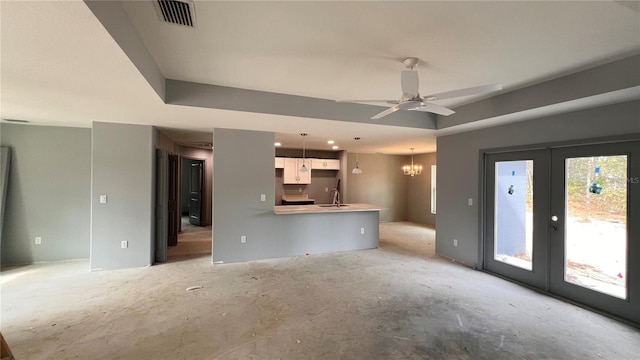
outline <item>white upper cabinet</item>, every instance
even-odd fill
[[[280,169],[284,168],[285,161],[285,158],[280,157],[276,157],[275,160],[275,167],[276,169]]]
[[[311,184],[311,168],[312,164],[310,159],[288,158],[283,158],[284,162],[283,181],[284,184]],[[301,172],[300,169],[303,165],[303,161],[309,171]]]
[[[336,159],[313,159],[312,164],[312,169],[321,170],[340,170],[340,160]]]

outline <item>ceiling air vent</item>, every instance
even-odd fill
[[[184,26],[195,27],[195,20],[194,5],[192,1],[186,0],[156,0],[157,9],[160,17],[164,22],[166,22]]]

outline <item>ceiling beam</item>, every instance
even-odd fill
[[[429,113],[413,111],[399,111],[380,119],[372,120],[371,117],[385,109],[384,107],[350,103],[341,103],[331,100],[229,87],[174,80],[168,79],[166,85],[166,103],[176,105],[259,113],[351,122],[359,123],[418,128],[423,129],[435,129],[436,117]]]
[[[115,41],[161,99],[164,101],[165,97],[165,79],[154,59],[148,51],[142,40],[119,1],[84,0],[84,2]]]
[[[617,102],[611,97],[618,97],[620,102],[637,99],[637,89],[640,85],[640,55],[636,54],[623,59],[541,83],[512,91],[483,100],[455,108],[456,113],[449,116],[438,116],[437,125],[438,130],[485,120],[518,116],[520,121],[527,118],[527,113],[538,116],[540,111],[545,108],[557,108],[561,106],[564,112],[580,110],[590,106],[598,98],[604,98],[608,104]],[[579,101],[584,99],[589,101]]]

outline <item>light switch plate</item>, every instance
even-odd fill
[[[472,206],[473,204],[473,198],[468,198],[468,206]]]
[[[35,237],[35,244],[36,244],[40,245],[42,240],[41,237]]]

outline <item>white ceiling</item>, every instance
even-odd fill
[[[400,98],[401,59],[412,55],[423,60],[419,68],[421,94],[427,94],[492,83],[502,83],[506,92],[614,60],[640,51],[640,3],[612,1],[585,2],[581,1],[554,2],[524,1],[498,2],[469,1],[367,2],[315,1],[292,2],[196,1],[197,28],[187,28],[161,22],[151,1],[122,1],[123,7],[165,78],[256,90],[328,99],[371,98]],[[211,142],[211,130],[216,127],[273,131],[285,147],[301,147],[301,132],[309,133],[307,145],[314,148],[327,148],[326,139],[336,140],[341,149],[354,149],[353,136],[362,137],[356,148],[360,152],[407,153],[412,146],[418,153],[433,151],[439,131],[171,105],[164,104],[92,13],[83,2],[55,1],[32,2],[2,1],[0,5],[2,24],[1,63],[2,119],[27,119],[35,124],[90,127],[92,121],[120,122],[160,126],[177,141]],[[438,103],[445,106],[455,107],[478,99],[461,98]]]

